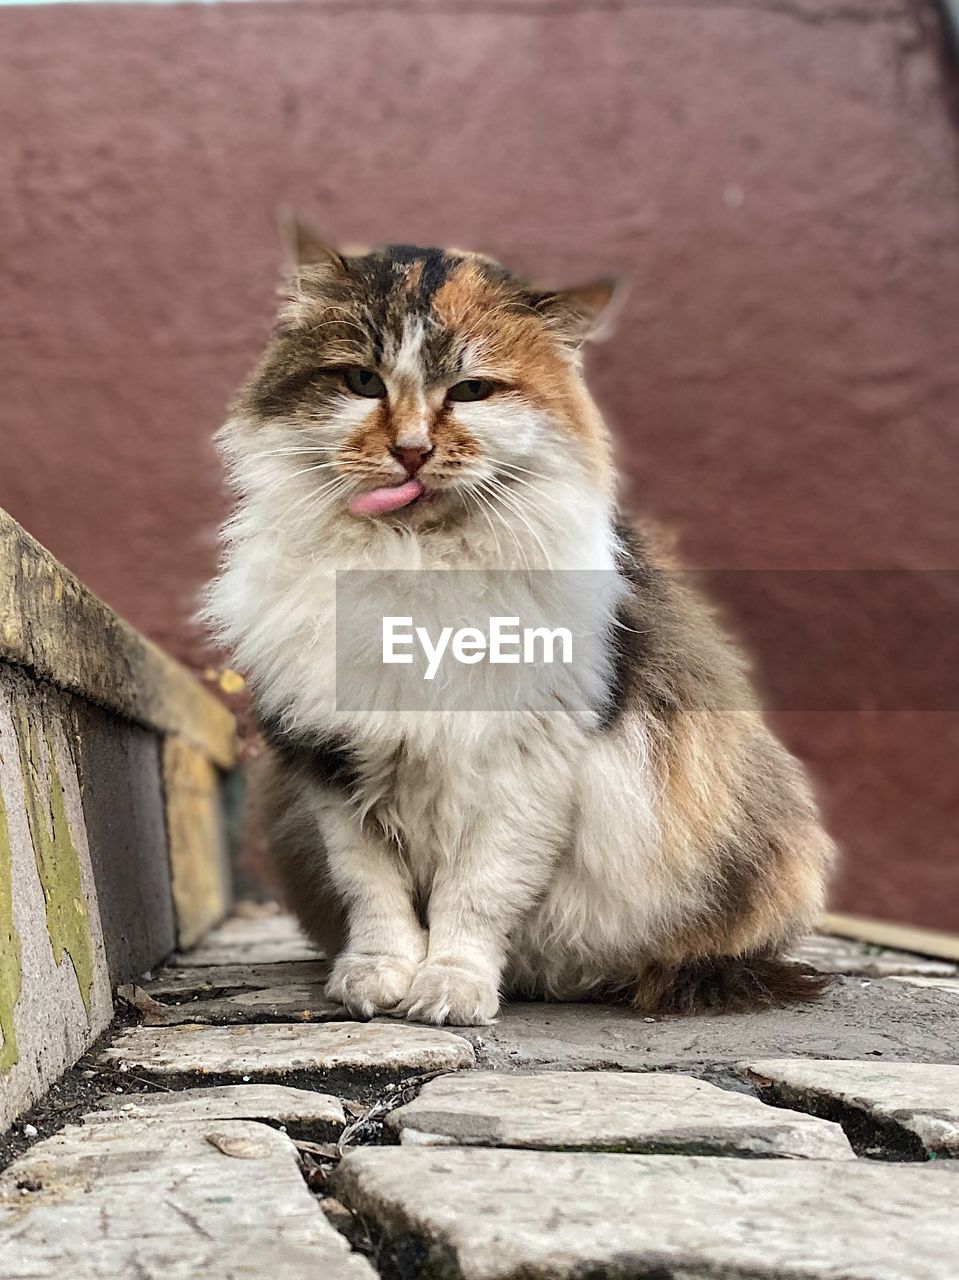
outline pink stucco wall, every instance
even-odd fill
[[[928,0],[770,0],[612,4],[594,0],[493,0],[457,6],[418,0],[356,4],[309,0],[296,4],[0,8],[0,264],[5,282],[0,327],[0,502],[120,611],[186,660],[203,665],[202,642],[184,621],[214,558],[212,529],[225,508],[208,440],[269,326],[277,266],[274,214],[280,203],[305,211],[334,238],[451,243],[484,249],[549,282],[617,270],[633,285],[618,337],[593,358],[594,385],[619,433],[628,496],[676,526],[691,563],[716,568],[783,570],[772,600],[797,605],[788,570],[950,569],[959,565],[956,501],[959,301],[959,149],[935,13]],[[742,579],[729,579],[766,680],[781,690],[779,725],[816,772],[834,830],[848,849],[835,900],[845,908],[959,929],[959,715],[859,693],[842,710],[790,690],[803,662],[781,617],[749,607]],[[893,618],[858,641],[892,666],[910,661],[911,633]],[[871,581],[865,572],[842,580],[852,614],[867,612]],[[833,674],[860,666],[849,651],[833,655]]]

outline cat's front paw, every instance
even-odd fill
[[[415,976],[406,999],[393,1011],[396,1016],[404,1016],[410,1021],[440,1025],[445,1023],[462,1026],[489,1024],[496,1015],[499,1005],[499,994],[497,985],[484,975],[465,967],[439,963],[426,963]]]
[[[344,1006],[355,1018],[368,1019],[379,1013],[391,1012],[403,1001],[409,991],[418,966],[418,962],[391,955],[364,955],[345,953],[337,958],[325,989],[326,999]]]

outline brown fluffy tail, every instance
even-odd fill
[[[683,1014],[740,1012],[819,999],[833,982],[832,975],[816,972],[803,965],[786,961],[769,953],[754,953],[741,956],[727,956],[693,959],[673,965],[653,961],[641,973],[633,995],[633,1003],[637,1010],[651,1014]]]

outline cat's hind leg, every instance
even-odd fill
[[[656,938],[639,967],[632,1003],[644,1013],[681,1013],[738,1011],[817,999],[829,986],[830,978],[787,960],[786,952],[795,939],[812,926],[821,907],[825,869],[833,856],[832,844],[822,828],[803,772],[755,716],[677,716],[662,754],[665,778],[659,791],[660,873],[664,884],[674,880],[672,924]]]

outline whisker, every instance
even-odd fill
[[[323,514],[336,501],[352,488],[348,480],[343,479],[340,483],[329,490],[322,496],[322,500],[307,508],[307,514],[314,519]]]
[[[514,503],[513,499],[518,496],[510,494],[500,482],[488,478],[487,483],[491,492],[497,495],[499,499],[512,513],[518,519],[523,523],[537,544],[542,553],[546,568],[551,569],[550,558],[542,541],[530,523],[523,514],[518,502]]]
[[[490,462],[496,466],[505,469],[509,469],[519,471],[545,481],[552,479],[544,473],[527,468],[515,463],[493,458],[489,458]]]
[[[489,482],[497,492],[503,496],[504,500],[508,499],[520,513],[525,510],[540,516],[548,516],[548,512],[533,498],[527,494],[515,491],[495,475],[489,477]]]
[[[314,446],[296,446],[284,447],[271,450],[261,451],[255,456],[259,458],[277,456],[289,456],[308,455],[325,453],[330,454],[338,452],[339,446],[312,445]]]
[[[528,558],[516,532],[502,514],[489,499],[484,498],[491,511],[500,522],[512,538],[525,564],[527,574],[531,577],[532,571]],[[494,500],[496,495],[486,489],[486,481],[481,481],[480,485],[483,490],[489,493]],[[479,490],[476,491],[479,496]]]
[[[514,476],[507,473],[507,477],[511,482],[523,485],[539,495],[552,506],[558,509],[563,509],[562,503],[554,496],[518,476]],[[528,498],[527,501],[533,501]]]
[[[320,470],[333,468],[339,466],[340,462],[328,462],[321,463],[292,472],[286,479],[291,479],[316,472]]]
[[[482,514],[488,525],[494,540],[497,557],[502,560],[502,551],[495,528],[487,513],[486,506],[489,504],[481,504],[479,495],[471,489],[466,491],[471,496],[476,498],[476,506],[478,511]]]
[[[287,509],[289,513],[305,505],[310,509],[311,505],[328,496],[331,502],[340,490],[350,487],[351,481],[350,477],[337,476],[315,490],[312,490],[290,505]]]

